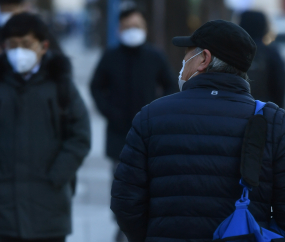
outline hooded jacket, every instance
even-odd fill
[[[223,73],[207,73],[196,76],[184,84],[182,92],[159,99],[144,107],[135,118],[120,158],[121,162],[116,171],[112,189],[112,197],[111,208],[115,213],[120,227],[127,236],[130,242],[212,242],[214,232],[223,221],[235,211],[235,201],[239,199],[242,193],[242,188],[239,184],[241,153],[245,129],[249,118],[253,116],[255,111],[255,101],[250,94],[250,86],[243,78],[234,75]],[[251,203],[249,209],[259,224],[263,227],[268,228],[271,215],[271,205],[274,212],[273,216],[280,227],[285,231],[285,121],[285,111],[272,103],[268,103],[264,109],[264,115],[268,123],[267,139],[260,179],[260,186],[254,189],[250,194]]]
[[[48,238],[64,236],[71,232],[71,205],[72,191],[70,183],[90,148],[90,135],[89,120],[85,106],[71,79],[71,66],[69,60],[61,54],[48,52],[43,58],[39,72],[33,75],[30,80],[26,81],[18,74],[14,73],[5,54],[0,57],[0,167],[0,235],[30,239]],[[65,83],[67,91],[70,97],[65,124],[61,124],[62,111],[59,102],[58,83]],[[66,135],[62,136],[64,128]]]

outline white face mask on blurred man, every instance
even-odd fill
[[[120,42],[124,45],[133,48],[138,47],[142,45],[146,42],[147,36],[147,31],[146,22],[143,16],[140,12],[134,12],[133,14],[126,16],[121,16],[120,19]]]
[[[33,70],[33,68],[40,64],[41,60],[43,56],[47,51],[49,46],[48,40],[40,40],[37,36],[36,38],[33,34],[29,34],[21,37],[13,36],[5,40],[5,47],[8,60],[14,71],[15,72],[21,74],[27,74]]]
[[[137,47],[142,45],[146,42],[147,34],[145,30],[138,28],[131,28],[121,32],[120,37],[121,43],[127,46],[132,47]]]
[[[15,72],[19,73],[20,74],[26,73],[32,70],[32,68],[36,65],[38,61],[36,52],[32,50],[24,48],[14,48],[16,49],[11,49],[7,51],[7,57],[9,62],[13,68]]]

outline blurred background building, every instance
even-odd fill
[[[109,163],[104,153],[106,121],[96,110],[90,96],[89,85],[94,67],[98,61],[104,49],[110,41],[108,33],[108,27],[116,27],[116,17],[119,10],[118,3],[130,0],[27,0],[26,6],[29,11],[37,12],[41,14],[59,40],[63,49],[73,62],[74,68],[74,79],[88,107],[92,121],[93,137],[93,143],[92,150],[84,165],[80,170],[74,209],[74,234],[69,238],[68,242],[109,242],[114,241],[115,226],[109,209],[110,195],[110,185],[111,177]],[[165,51],[171,64],[178,75],[184,54],[184,50],[173,47],[171,41],[172,37],[180,35],[189,35],[204,23],[210,20],[223,19],[238,22],[238,17],[240,13],[248,9],[260,10],[266,13],[272,25],[270,33],[263,39],[266,44],[270,44],[276,39],[276,43],[285,61],[285,0],[152,0],[134,0],[144,12],[148,22],[149,36],[149,42]],[[115,32],[113,38],[117,37]]]
[[[170,60],[176,71],[180,69],[182,50],[178,50],[172,46],[171,41],[172,37],[178,35],[188,35],[194,31],[202,24],[209,20],[222,18],[227,20],[238,21],[236,18],[239,12],[249,9],[261,10],[266,13],[273,23],[272,29],[274,34],[285,32],[284,28],[285,20],[284,14],[285,10],[285,0],[186,0],[178,0],[174,1],[166,0],[134,0],[145,13],[147,19],[150,34],[149,41],[158,46],[165,51],[169,57],[171,56]],[[72,34],[78,33],[82,34],[84,46],[88,48],[99,46],[104,48],[107,44],[108,29],[107,28],[110,17],[108,14],[109,9],[108,5],[117,2],[125,2],[131,0],[30,0],[30,5],[36,6],[37,11],[40,11],[53,28],[58,37],[63,38]],[[275,37],[274,35],[266,41],[271,42]]]

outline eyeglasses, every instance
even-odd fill
[[[35,42],[27,40],[18,41],[14,40],[10,40],[6,42],[6,46],[8,49],[21,48],[32,49],[36,46],[37,42]]]

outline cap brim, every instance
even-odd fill
[[[177,46],[178,47],[194,47],[196,46],[192,40],[191,41],[191,36],[181,36],[179,37],[174,37],[172,40],[173,45]]]

